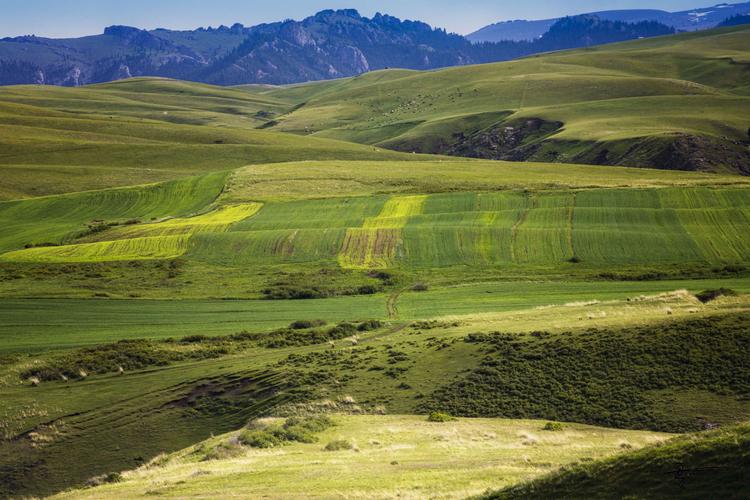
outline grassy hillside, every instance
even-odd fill
[[[695,435],[687,435],[637,451],[586,464],[563,468],[559,471],[522,485],[515,486],[483,497],[488,499],[539,498],[602,498],[623,497],[652,498],[740,498],[746,487],[746,472],[750,464],[750,425],[744,424],[739,426]]]
[[[487,371],[493,339],[504,340],[495,330],[510,332],[520,348],[518,357],[508,358],[508,368],[533,371],[535,376],[521,377],[517,389],[524,399],[507,399],[508,408],[486,405],[487,416],[554,419],[556,415],[578,415],[579,421],[592,423],[606,414],[632,428],[654,427],[673,431],[698,428],[705,422],[726,424],[750,418],[743,361],[747,355],[747,296],[727,297],[703,305],[692,296],[682,293],[646,297],[612,292],[605,301],[563,302],[589,296],[579,290],[529,295],[528,302],[492,306],[479,288],[472,303],[463,291],[444,297],[445,308],[438,307],[440,294],[404,308],[404,318],[382,325],[343,327],[332,324],[298,330],[260,328],[259,320],[303,319],[330,318],[326,304],[361,320],[375,313],[355,301],[340,303],[333,299],[295,302],[304,309],[285,309],[283,303],[257,304],[260,309],[243,316],[244,303],[140,303],[132,300],[129,309],[107,301],[60,304],[53,317],[65,319],[65,326],[34,304],[8,304],[8,342],[22,348],[23,338],[46,338],[30,350],[36,354],[4,351],[0,375],[4,439],[0,448],[3,492],[53,492],[98,474],[132,468],[161,452],[180,449],[210,436],[239,428],[248,418],[302,411],[327,411],[328,402],[351,396],[362,413],[412,414],[433,407],[473,415],[472,407],[496,392],[467,391],[465,400],[445,399],[451,388]],[[598,391],[599,379],[585,370],[592,355],[611,343],[618,346],[608,358],[618,369],[610,372],[607,386],[616,393]],[[549,397],[550,387],[562,394],[584,390],[585,398]],[[623,406],[611,395],[622,393],[638,404]],[[121,338],[126,331],[131,339],[149,337],[156,340],[107,343]],[[558,377],[554,384],[544,384],[538,372]],[[226,328],[224,335],[208,339],[200,334],[217,334],[216,327]],[[423,320],[407,320],[419,306]],[[101,331],[103,320],[112,321],[110,332]],[[490,313],[477,314],[480,299]],[[34,375],[42,380],[35,388],[29,381]],[[76,340],[96,347],[75,347]],[[519,300],[509,289],[506,300]]]
[[[673,36],[537,56],[505,63],[453,68],[435,72],[377,72],[340,82],[259,91],[256,95],[296,101],[298,106],[278,119],[276,129],[358,142],[406,151],[442,153],[490,158],[640,166],[686,170],[743,171],[746,175],[750,80],[747,73],[749,28],[739,27]]]
[[[330,497],[334,496],[380,498],[420,498],[436,496],[443,498],[459,498],[482,492],[498,478],[505,484],[512,484],[573,461],[593,459],[622,453],[620,446],[624,443],[636,448],[666,439],[669,435],[645,432],[620,431],[566,423],[560,431],[543,431],[545,422],[524,420],[463,419],[442,423],[427,422],[425,417],[395,416],[358,416],[338,415],[333,417],[334,426],[316,436],[316,443],[297,443],[271,450],[229,445],[231,456],[207,461],[201,459],[237,439],[238,433],[220,436],[164,458],[157,465],[144,467],[126,474],[124,480],[116,484],[61,494],[57,498],[137,498],[158,495],[172,498],[198,495],[217,496],[230,489],[233,495],[248,497],[289,498]],[[326,444],[337,440],[349,443],[354,449],[325,451]],[[240,473],[252,469],[250,474]]]
[[[258,97],[243,91],[161,79],[133,79],[125,81],[74,89],[38,86],[16,86],[0,88],[0,169],[3,179],[0,189],[0,199],[11,199],[163,181],[230,169],[250,164],[309,159],[411,159],[407,156],[341,142],[272,133],[255,129],[286,107],[286,103],[272,98]]]

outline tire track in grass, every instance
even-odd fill
[[[518,219],[514,224],[511,229],[510,253],[511,257],[511,262],[516,263],[518,262],[516,253],[517,235],[519,227],[527,220],[530,210],[534,208],[535,203],[535,197],[527,192],[525,195],[525,206]]]
[[[574,247],[573,230],[574,232],[574,213],[576,204],[577,194],[576,192],[573,192],[571,198],[571,202],[568,213],[567,236],[568,251],[571,259],[575,259],[576,255]]]

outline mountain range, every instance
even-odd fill
[[[476,44],[463,37],[418,21],[403,20],[387,15],[377,14],[371,18],[361,16],[355,9],[322,11],[301,21],[290,20],[248,27],[240,24],[188,31],[154,30],[149,31],[127,26],[109,26],[102,34],[72,39],[53,39],[32,36],[0,39],[0,84],[42,84],[77,86],[139,76],[158,76],[221,85],[260,84],[286,84],[359,75],[369,71],[394,67],[421,70],[453,66],[503,61],[542,52],[595,45],[674,33],[674,29],[652,21],[633,23],[601,19],[595,16],[582,16],[562,19],[552,24],[543,36],[533,41],[508,41]]]
[[[715,28],[728,18],[737,15],[750,14],[750,2],[734,4],[728,4],[724,3],[709,7],[676,12],[651,9],[613,10],[594,12],[589,14],[605,20],[633,23],[644,21],[654,21],[674,28],[678,31],[694,31]],[[475,43],[511,40],[519,41],[539,38],[551,28],[560,18],[553,18],[541,20],[515,20],[496,23],[484,27],[470,34],[466,38]]]

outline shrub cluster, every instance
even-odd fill
[[[334,425],[333,421],[327,416],[312,416],[310,417],[289,417],[282,425],[263,425],[259,426],[252,422],[247,429],[241,432],[238,439],[241,444],[256,448],[270,448],[279,446],[289,442],[315,443],[319,439],[315,434],[323,431]]]
[[[100,486],[104,484],[118,483],[122,481],[122,474],[118,472],[113,472],[93,477],[86,481],[85,486],[88,487],[93,487]]]
[[[721,317],[686,320],[663,324],[614,330],[595,330],[537,335],[477,334],[468,336],[465,340],[479,346],[485,355],[477,368],[435,392],[418,407],[421,412],[448,411],[455,415],[478,417],[535,418],[559,421],[573,421],[620,428],[643,428],[676,432],[699,429],[701,424],[691,416],[656,410],[647,395],[649,391],[670,390],[702,390],[721,395],[748,396],[750,388],[750,314],[740,313]]]
[[[307,329],[325,326],[328,323],[324,320],[316,319],[318,320],[297,320],[290,324],[289,328],[295,330]]]
[[[32,367],[20,373],[21,378],[26,379],[33,377],[46,381],[86,378],[83,374],[99,374],[140,369],[152,366],[165,366],[176,361],[216,358],[227,354],[231,351],[226,345],[211,345],[198,349],[183,350],[171,349],[163,342],[140,339],[135,340],[124,340],[114,343],[78,349],[67,353],[53,356],[43,363]],[[193,337],[189,342],[197,342]]]
[[[20,379],[41,381],[74,380],[85,378],[84,374],[119,373],[156,366],[165,366],[175,362],[217,358],[251,346],[274,348],[315,345],[355,336],[359,332],[363,332],[381,328],[384,324],[377,320],[364,321],[358,324],[343,322],[326,329],[313,328],[326,322],[322,320],[296,321],[290,328],[277,330],[269,333],[255,332],[243,332],[227,336],[190,335],[179,339],[168,339],[161,341],[143,339],[123,340],[115,343],[77,349],[63,354],[53,354],[43,362],[19,373]]]
[[[725,288],[721,288],[715,289],[706,290],[702,292],[696,294],[696,298],[703,303],[708,303],[719,298],[723,296],[736,296],[737,292],[731,289]]]
[[[542,429],[546,431],[561,431],[564,429],[564,425],[562,423],[556,422],[547,422],[543,427]]]
[[[310,286],[300,285],[277,285],[266,288],[262,290],[265,299],[272,300],[298,300],[327,298],[337,296],[372,295],[384,290],[382,286],[367,284],[358,286],[339,288],[337,289],[314,285]]]

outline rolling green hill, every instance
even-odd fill
[[[637,451],[587,464],[576,465],[537,480],[482,497],[487,499],[540,498],[602,498],[623,497],[654,498],[733,498],[741,496],[746,486],[746,472],[750,464],[750,425],[744,424],[739,426],[698,435],[688,435]]]
[[[221,171],[250,164],[309,159],[412,159],[408,156],[342,142],[272,133],[255,129],[288,105],[274,98],[258,97],[243,91],[161,79],[132,79],[125,81],[74,89],[38,86],[0,87],[0,169],[3,179],[0,189],[0,199],[14,199],[163,181]]]
[[[348,80],[270,90],[256,89],[253,94],[298,102],[292,111],[277,119],[276,129],[321,137],[335,138],[400,150],[500,159],[570,162],[748,173],[747,131],[750,112],[748,65],[749,28],[738,27],[631,42],[595,48],[542,55],[505,63],[453,68],[429,73],[396,71],[370,73]]]

